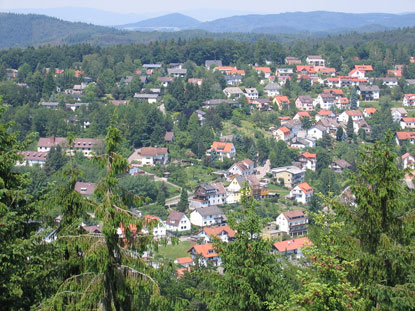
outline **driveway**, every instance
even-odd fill
[[[267,173],[268,173],[271,168],[270,160],[268,158],[263,166],[259,166],[256,168],[257,174],[257,179],[260,180],[264,178],[266,174]]]

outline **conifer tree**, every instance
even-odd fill
[[[180,198],[180,200],[177,206],[177,210],[184,213],[185,212],[186,212],[189,206],[188,196],[187,189],[184,187],[182,187]]]

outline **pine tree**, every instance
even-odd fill
[[[346,129],[346,134],[348,138],[348,139],[352,139],[354,136],[354,125],[352,117],[349,116]]]
[[[180,200],[177,206],[177,210],[184,213],[185,212],[186,212],[189,206],[188,196],[187,189],[184,187],[182,187],[180,198]]]
[[[54,79],[53,75],[53,71],[51,68],[48,73],[46,77],[43,85],[42,96],[46,99],[48,99],[55,90],[56,85]]]
[[[343,141],[344,136],[344,132],[343,127],[339,126],[337,129],[336,134],[336,140],[339,141]]]
[[[351,93],[350,104],[351,110],[357,110],[358,107],[357,104],[359,98],[357,92],[355,88],[354,87]]]

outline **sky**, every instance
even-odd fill
[[[169,13],[180,12],[202,20],[208,20],[216,18],[241,14],[267,14],[298,11],[314,11],[318,10],[359,13],[376,12],[398,13],[411,12],[415,12],[415,0],[339,0],[335,1],[331,0],[261,0],[257,1],[237,0],[229,0],[225,1],[221,0],[198,1],[192,0],[155,0],[151,1],[137,0],[62,0],[0,0],[0,11],[4,11],[16,9],[34,8],[38,9],[64,7],[85,7],[127,14],[134,14],[144,16],[155,16]]]

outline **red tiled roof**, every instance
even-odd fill
[[[364,109],[367,114],[373,114],[377,111],[376,108],[372,107],[368,107]]]
[[[192,258],[190,257],[181,257],[179,258],[175,258],[177,259],[173,260],[179,264],[183,264],[192,263]]]
[[[388,69],[387,74],[392,74],[397,77],[402,77],[402,72],[399,70],[389,70]]]
[[[232,149],[233,145],[233,143],[221,142],[213,142],[212,147],[211,145],[211,150],[215,150],[217,153],[218,151],[221,152],[230,153]]]
[[[279,252],[290,251],[303,248],[304,247],[313,245],[311,241],[306,237],[302,237],[304,238],[299,238],[291,240],[283,241],[274,243],[274,246]]]
[[[203,231],[208,235],[217,237],[224,231],[228,234],[229,238],[234,238],[235,236],[235,231],[228,226],[214,226],[212,227],[207,227],[202,230]]]
[[[340,103],[343,104],[348,104],[349,103],[349,99],[347,97],[344,97],[340,98]]]
[[[397,132],[396,134],[398,139],[401,140],[415,139],[415,132]]]
[[[152,147],[142,147],[140,151],[140,155],[143,156],[155,156],[163,154],[167,154],[168,150],[168,148]]]
[[[24,155],[23,159],[26,160],[37,160],[46,161],[48,153],[46,152],[27,151],[26,151],[21,151],[17,153]]]
[[[361,71],[373,71],[373,69],[372,65],[355,65],[355,69],[357,69]]]
[[[304,193],[312,193],[314,190],[313,189],[308,183],[304,182],[297,185]]]
[[[295,217],[305,217],[305,213],[304,215],[303,211],[299,210],[293,210],[295,211],[291,211],[283,212],[283,215],[288,219]]]
[[[415,122],[415,118],[413,117],[405,117],[401,119],[405,122]]]
[[[316,154],[314,153],[305,152],[299,156],[302,157],[316,159]]]
[[[330,93],[336,95],[343,95],[343,90],[341,89],[323,89],[325,90],[322,92],[326,93]]]
[[[311,119],[311,117],[309,113],[305,111],[300,111],[296,114],[298,114],[300,118],[307,117],[310,119]]]
[[[362,112],[359,110],[350,110],[345,112],[347,113],[346,114],[349,116],[362,116]]]
[[[288,103],[290,102],[287,96],[276,96],[275,99],[280,103],[284,102],[288,102]]]
[[[333,114],[333,112],[329,110],[320,110],[318,113],[318,115],[323,116],[327,116]]]
[[[404,156],[403,154],[401,158],[404,159],[412,155],[409,154],[411,153],[405,153]]]
[[[287,116],[280,116],[279,119],[282,120],[291,120],[291,117]]]
[[[90,195],[94,193],[95,187],[95,183],[88,183],[82,182],[78,182],[75,184],[75,188],[74,190],[82,194],[86,195]]]
[[[186,252],[190,252],[193,248],[195,251],[195,252],[203,257],[207,258],[216,257],[217,255],[216,251],[214,251],[212,242],[207,244],[197,245],[195,245]]]
[[[284,127],[280,127],[279,130],[280,130],[286,135],[290,133],[290,129],[286,128],[288,127],[282,126]]]
[[[255,67],[255,70],[264,72],[265,73],[271,73],[271,71],[270,67]]]

